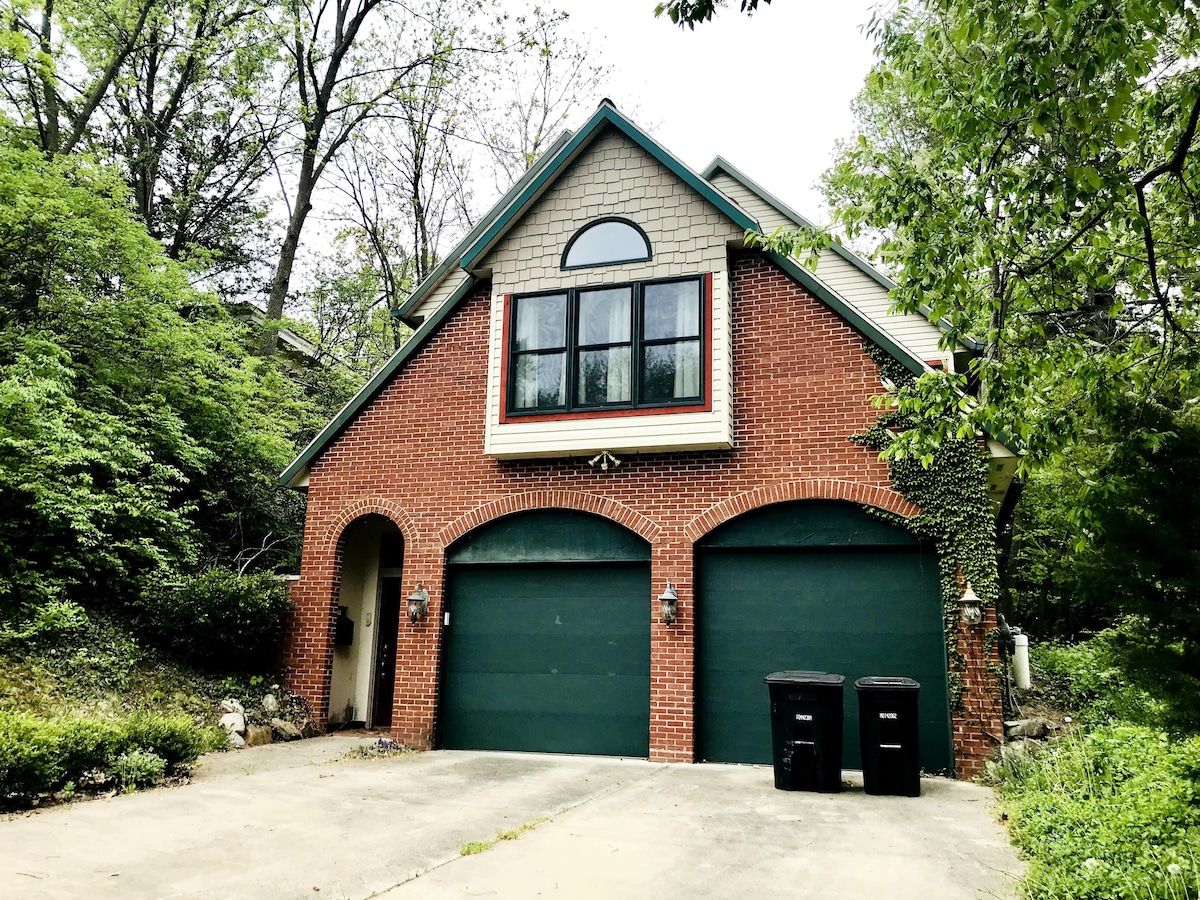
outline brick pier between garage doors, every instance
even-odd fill
[[[921,681],[922,766],[972,775],[994,749],[1001,727],[995,662],[983,645],[986,628],[960,631],[962,697],[951,697],[935,551],[872,511],[909,517],[918,511],[890,488],[886,464],[849,438],[874,423],[882,373],[872,354],[885,352],[915,372],[937,357],[938,328],[918,317],[869,315],[791,260],[741,248],[743,230],[767,219],[765,206],[718,172],[711,182],[692,173],[607,104],[578,133],[560,140],[456,249],[402,311],[418,331],[283,475],[284,482],[308,492],[304,545],[287,654],[291,684],[330,725],[364,721],[415,747],[524,750],[642,756],[658,761],[766,762],[770,753],[765,674],[781,669],[820,669],[847,675],[907,675]],[[830,256],[845,292],[880,288],[863,270]],[[410,624],[404,602],[420,585],[429,593],[429,614]],[[678,619],[660,622],[656,599],[670,583],[678,593]],[[847,691],[848,735],[856,714],[853,689]],[[850,735],[846,766],[856,765],[857,736]]]

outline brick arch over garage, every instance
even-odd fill
[[[387,518],[400,529],[406,547],[418,546],[420,539],[420,531],[414,521],[398,502],[383,498],[367,498],[357,499],[341,509],[326,530],[321,541],[321,547],[326,552],[335,552],[348,526],[361,517],[373,514]]]
[[[892,489],[852,482],[830,479],[809,479],[765,486],[738,495],[713,506],[684,526],[684,532],[688,539],[694,542],[716,527],[738,516],[764,506],[790,501],[809,500],[841,500],[876,507],[908,518],[918,513],[920,509]]]
[[[497,518],[514,513],[534,510],[560,508],[595,514],[618,523],[653,544],[662,530],[660,526],[634,509],[614,500],[585,492],[554,490],[543,490],[510,495],[483,505],[455,520],[439,532],[438,539],[442,547],[447,547],[460,537],[480,526]]]

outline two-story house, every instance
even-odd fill
[[[743,248],[744,232],[808,223],[720,158],[697,175],[606,102],[578,132],[561,137],[426,280],[400,312],[416,333],[282,475],[284,482],[309,493],[304,546],[287,658],[292,684],[328,723],[364,721],[413,746],[591,753],[679,761],[766,762],[771,758],[765,674],[781,669],[914,677],[920,682],[922,765],[928,771],[976,772],[1000,730],[997,684],[983,662],[960,674],[963,703],[950,703],[946,632],[935,551],[870,510],[911,516],[917,509],[892,489],[884,461],[849,439],[876,421],[871,398],[883,391],[876,353],[886,353],[914,372],[954,363],[937,327],[919,315],[888,314],[888,280],[840,246],[821,253],[815,272],[778,254]],[[858,766],[855,692],[846,690],[846,766]],[[950,638],[985,662],[982,632],[951,628]],[[1011,470],[1011,453],[986,440],[994,456],[998,490]]]

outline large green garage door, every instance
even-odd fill
[[[577,512],[554,510],[512,515],[466,536],[448,553],[450,626],[446,632],[440,742],[445,748],[515,750],[647,757],[649,740],[649,649],[650,615],[649,546],[642,539],[609,521]]]
[[[936,557],[906,531],[873,518],[854,505],[834,502],[784,503],[742,516],[711,533],[697,546],[697,695],[698,757],[710,761],[768,763],[771,759],[766,674],[785,669],[826,671],[846,676],[843,766],[861,768],[856,697],[852,681],[866,675],[908,676],[920,681],[921,766],[927,771],[950,770],[952,759],[945,644]]]

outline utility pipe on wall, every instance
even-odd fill
[[[1013,637],[1014,642],[1013,661],[1013,669],[1016,688],[1020,690],[1030,689],[1031,685],[1028,648],[1029,640],[1027,635],[1014,632]]]

